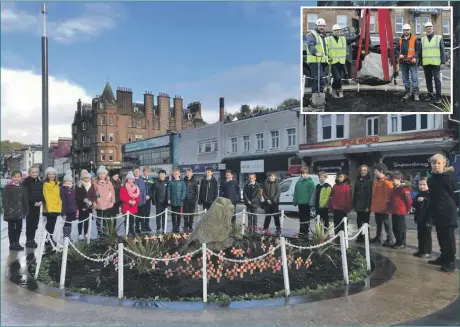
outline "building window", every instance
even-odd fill
[[[136,128],[141,128],[141,121],[142,120],[138,119],[136,121]]]
[[[205,143],[205,149],[204,147],[205,153],[211,153],[212,151],[212,142],[210,141],[206,142]]]
[[[92,143],[97,143],[97,139],[96,134],[93,134],[92,137]]]
[[[137,141],[142,139],[142,135],[135,135],[135,140]]]
[[[73,142],[74,140],[74,147],[78,147],[78,139],[74,139]]]
[[[422,16],[424,17],[416,17],[415,20],[416,30],[416,34],[421,34],[424,29],[424,25],[431,20],[430,19],[430,18],[426,16]]]
[[[132,140],[132,134],[128,134],[128,142],[132,142],[133,138]]]
[[[114,124],[114,116],[110,115],[109,118],[109,125],[113,126]]]
[[[335,114],[333,115],[320,115],[318,121],[319,125],[318,132],[319,133],[318,138],[319,141],[338,139],[342,139],[345,138],[346,131],[345,124],[345,115],[341,114]]]
[[[218,150],[218,141],[216,140],[211,140],[207,141],[202,141],[198,143],[199,148],[198,151],[199,154],[204,153],[208,153],[217,152]]]
[[[85,131],[87,128],[87,124],[88,123],[84,122],[82,124],[82,129]]]
[[[109,161],[114,161],[114,151],[113,150],[109,150]]]
[[[31,157],[31,153],[30,152],[28,156],[29,156],[30,159]]]
[[[258,133],[260,134],[256,134],[257,144],[257,150],[260,151],[264,149],[264,137],[263,133]]]
[[[109,133],[109,142],[113,143],[114,141],[114,134],[113,133]]]
[[[290,128],[288,129],[287,130],[287,146],[289,147],[296,146],[296,129],[294,128]]]
[[[395,33],[402,33],[403,31],[404,20],[402,16],[396,16],[395,19]]]
[[[249,152],[250,150],[250,136],[246,135],[247,136],[243,136],[243,144],[244,152]]]
[[[216,140],[214,141],[213,142],[213,152],[217,152],[218,150],[218,141]]]
[[[101,133],[101,142],[106,142],[106,137],[105,133]]]
[[[238,142],[237,137],[232,137],[231,140],[231,153],[237,153],[238,151]]]
[[[318,15],[316,14],[307,14],[307,27],[308,31],[312,31],[316,29],[316,22],[318,18]]]
[[[272,131],[270,132],[271,136],[271,149],[279,149],[279,131]]]
[[[100,150],[101,156],[101,161],[105,161],[105,150],[100,149],[102,150]]]
[[[29,165],[30,167],[31,165],[31,161],[28,161]]]
[[[370,19],[370,33],[375,33],[375,16],[372,16],[371,14]]]
[[[102,116],[101,117],[101,125],[106,125],[106,116],[104,115]]]
[[[337,23],[342,29],[348,26],[347,19],[348,21],[348,19],[347,15],[337,15]]]
[[[204,153],[204,150],[205,146],[204,142],[199,142],[199,154]]]
[[[77,133],[78,129],[76,125],[74,125],[73,128],[73,132],[76,133]]]
[[[450,35],[450,20],[448,19],[444,19],[443,22],[443,35]]]
[[[131,116],[129,117],[128,118],[128,127],[130,127],[130,129],[133,125],[133,120]]]
[[[407,132],[428,130],[437,129],[442,129],[442,117],[438,118],[436,114],[401,114],[397,115],[391,115],[390,119],[390,123],[388,127],[388,133],[402,133]]]
[[[366,136],[377,136],[379,132],[379,121],[378,117],[371,117],[366,119]]]

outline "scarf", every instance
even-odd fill
[[[91,182],[86,183],[82,181],[82,184],[87,192],[88,192],[88,191],[90,188],[92,184]]]
[[[140,196],[140,192],[138,186],[134,184],[130,185],[127,183],[126,182],[125,187],[127,190],[129,196],[133,199],[134,199]]]

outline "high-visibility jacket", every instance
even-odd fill
[[[416,36],[411,35],[411,36],[409,39],[409,45],[408,49],[407,56],[408,59],[412,59],[415,55],[415,45],[417,40]],[[403,39],[402,37],[399,41],[399,48],[401,52],[402,47]]]
[[[442,37],[438,35],[434,35],[430,41],[426,35],[422,39],[422,66],[429,65],[437,65],[437,66],[441,65],[441,59],[440,42],[442,41]]]
[[[315,46],[316,50],[320,52],[324,56],[318,57],[316,56],[311,54],[309,50],[309,47],[307,47],[307,63],[327,63],[326,52],[324,48],[321,36],[315,31],[311,31],[310,33],[312,33],[316,40],[316,44]]]
[[[328,52],[328,56],[330,60],[330,64],[337,64],[335,63],[345,64],[346,60],[347,45],[347,41],[345,36],[339,36],[337,40],[332,36],[329,36],[325,39]]]

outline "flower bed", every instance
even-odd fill
[[[202,254],[199,250],[195,255],[179,254],[179,250],[186,241],[188,234],[169,234],[165,235],[121,239],[126,249],[146,257],[163,259],[165,261],[144,259],[126,251],[124,257],[124,296],[133,299],[151,299],[173,301],[202,301]],[[250,236],[240,236],[235,240],[234,247],[220,252],[218,257],[207,252],[208,292],[208,300],[234,300],[271,298],[284,295],[284,289],[279,238],[254,234]],[[335,287],[343,284],[343,277],[340,247],[336,245],[327,245],[314,250],[300,250],[287,246],[287,253],[291,294],[304,294]],[[82,293],[103,295],[116,297],[118,288],[118,258],[95,262],[84,258],[70,245],[66,274],[66,289]],[[43,257],[39,280],[56,287],[59,283],[62,252]],[[363,280],[367,275],[365,257],[356,249],[348,249],[347,254],[349,275],[351,284]],[[107,241],[89,244],[75,243],[77,250],[91,258],[106,258],[115,252]],[[291,238],[290,243],[305,246],[312,245],[316,241],[301,241]],[[248,260],[264,255],[261,259],[253,261]],[[243,262],[231,262],[226,259],[242,260]],[[181,255],[186,257],[178,260],[173,260]],[[29,269],[34,273],[34,264]]]

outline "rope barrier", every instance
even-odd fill
[[[46,236],[45,236],[47,241],[51,244],[53,251],[60,252],[62,252],[62,248],[58,247],[54,244],[54,242],[51,237],[51,235],[47,232],[46,231]]]
[[[286,242],[286,245],[291,247],[303,250],[309,250],[318,248],[322,247],[331,243],[337,238],[339,237],[339,234],[336,234],[336,235],[325,242],[324,243],[320,243],[316,245],[304,247],[292,244],[290,242]]]
[[[93,258],[89,257],[84,254],[79,250],[75,246],[72,242],[69,242],[69,245],[79,254],[86,259],[95,262],[107,262],[109,261],[118,255],[118,253],[116,252],[104,258],[98,259]]]
[[[184,213],[176,212],[171,210],[167,210],[170,212],[174,214],[183,215],[183,216],[192,215],[200,215],[204,213],[206,213],[206,211],[202,211],[194,213]]]
[[[211,255],[215,256],[223,260],[228,262],[239,263],[246,263],[251,262],[258,261],[269,255],[273,255],[276,250],[281,247],[281,244],[280,244],[275,247],[271,248],[268,252],[260,256],[255,258],[245,259],[244,260],[234,259],[227,258],[208,249],[208,253],[211,253]]]
[[[127,248],[124,248],[124,251],[128,252],[138,257],[149,260],[154,261],[167,262],[172,261],[176,261],[190,256],[190,257],[197,253],[201,252],[203,250],[200,248],[192,252],[185,254],[187,255],[172,257],[167,259],[163,258],[154,258],[145,256],[137,253]]]
[[[353,240],[357,238],[358,236],[362,234],[363,228],[362,226],[353,237],[349,237],[348,240]]]

